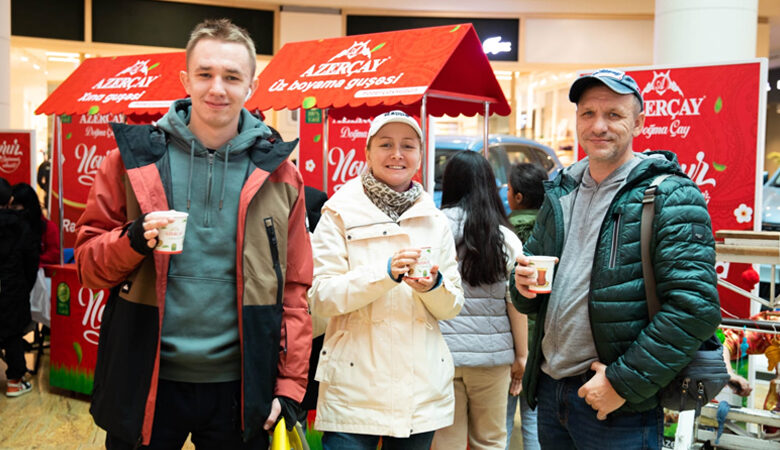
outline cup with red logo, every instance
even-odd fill
[[[186,230],[186,225],[188,218],[188,213],[172,210],[166,211],[157,211],[147,214],[147,219],[158,219],[167,218],[173,221],[162,227],[158,228],[158,242],[155,248],[155,252],[170,254],[177,254],[183,252],[183,243]]]
[[[431,270],[436,264],[433,258],[433,247],[420,247],[420,255],[415,265],[411,267],[409,271],[406,275],[407,278],[415,280],[430,279],[431,275]]]
[[[554,270],[556,258],[551,256],[528,256],[529,262],[529,267],[533,267],[535,271],[536,284],[530,285],[529,290],[536,293],[550,293],[554,274]]]

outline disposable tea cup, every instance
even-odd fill
[[[154,251],[159,253],[176,254],[183,252],[183,244],[188,217],[188,213],[172,210],[166,211],[157,211],[147,214],[147,219],[160,219],[164,218],[173,219],[173,221],[164,226],[158,228],[158,242]]]
[[[551,256],[529,256],[529,266],[535,269],[536,284],[530,285],[529,290],[536,293],[551,293],[552,282],[554,275],[554,270],[556,258]]]
[[[434,265],[436,265],[433,259],[433,251],[432,247],[420,247],[420,255],[415,265],[411,267],[406,277],[414,280],[425,279],[429,279],[431,275],[431,270]]]

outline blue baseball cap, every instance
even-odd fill
[[[639,100],[640,106],[640,110],[644,110],[644,102],[638,85],[634,79],[623,71],[612,69],[600,69],[589,74],[583,75],[576,79],[572,85],[569,92],[569,100],[574,103],[577,103],[583,92],[589,87],[597,83],[603,84],[617,94],[625,95],[632,94]]]

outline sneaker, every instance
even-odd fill
[[[8,380],[6,396],[10,397],[16,397],[22,395],[31,391],[32,387],[31,383],[20,378],[15,380]]]

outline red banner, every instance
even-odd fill
[[[669,149],[676,154],[683,171],[699,186],[707,202],[714,231],[722,229],[737,230],[757,230],[760,226],[760,205],[758,201],[761,185],[763,166],[763,142],[759,142],[761,115],[766,113],[761,108],[761,95],[765,95],[761,81],[766,69],[759,60],[743,63],[690,67],[660,67],[625,71],[636,80],[643,95],[646,118],[642,134],[633,140],[634,151]],[[728,290],[719,288],[722,306],[730,313],[742,317],[750,317],[750,302],[743,297]],[[742,273],[751,266],[745,264],[718,262],[718,276],[749,290],[753,288],[742,280]]]
[[[328,140],[328,170],[327,193],[329,197],[347,181],[359,175],[366,163],[365,148],[370,121],[365,119],[355,119],[335,120],[329,117]],[[323,178],[322,172],[323,160],[322,154],[323,140],[322,112],[318,109],[300,109],[299,114],[299,167],[305,184],[322,190]]]
[[[78,280],[75,265],[70,264],[61,266],[52,266],[51,345],[50,385],[86,394],[92,394],[94,371],[97,355],[97,347],[104,308],[109,294],[108,290],[94,290],[82,287]]]
[[[76,222],[84,210],[88,195],[98,168],[109,151],[117,148],[109,122],[123,122],[122,114],[95,114],[93,115],[83,115],[61,116],[62,124],[62,142],[64,161],[62,170],[63,176],[64,230],[62,238],[64,247],[73,247],[76,236]],[[58,223],[59,212],[58,201],[59,189],[57,160],[55,156],[52,166],[51,189],[52,194],[51,217],[54,222]]]
[[[36,162],[35,153],[35,134],[33,130],[4,130],[0,132],[0,177],[4,178],[12,185],[22,182],[27,183],[34,187],[36,186],[35,177]]]

